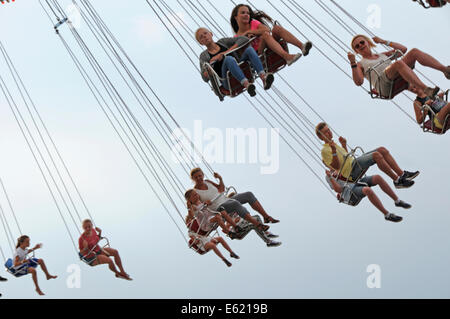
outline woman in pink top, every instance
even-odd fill
[[[250,37],[254,36],[259,37],[253,41],[253,46],[260,55],[266,46],[286,60],[287,64],[290,65],[298,60],[302,55],[307,56],[312,46],[310,41],[303,43],[288,31],[279,25],[275,25],[272,30],[267,26],[266,21],[273,23],[273,19],[261,11],[253,11],[250,6],[243,4],[239,4],[233,10],[230,20],[233,30],[237,36],[245,36]],[[287,53],[277,41],[277,39],[283,38],[285,41],[298,47],[303,52],[294,55]]]
[[[115,273],[116,277],[128,280],[132,280],[128,274],[124,270],[118,250],[108,247],[102,248],[98,246],[98,243],[102,237],[101,236],[101,229],[97,227],[94,228],[92,221],[87,219],[82,222],[82,227],[84,231],[79,238],[80,257],[91,266],[96,266],[102,264],[108,264],[110,270]],[[117,265],[120,271],[117,271],[115,264]],[[114,261],[110,258],[110,257],[114,257]]]

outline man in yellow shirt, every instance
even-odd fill
[[[321,122],[316,127],[316,133],[319,138],[325,142],[322,149],[322,160],[326,166],[334,171],[339,172],[342,177],[352,182],[357,181],[369,167],[376,164],[380,169],[392,179],[396,188],[408,188],[415,184],[413,179],[419,175],[420,171],[412,172],[404,171],[399,166],[386,148],[380,147],[373,151],[364,154],[356,158],[350,156],[346,157],[348,153],[347,146],[347,142],[345,138],[339,137],[340,146],[333,141],[333,135],[326,122]]]

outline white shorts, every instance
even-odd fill
[[[386,70],[384,70],[377,80],[374,87],[375,89],[381,96],[388,97],[390,96],[391,90],[394,83],[395,82],[391,80],[387,77],[386,72]]]

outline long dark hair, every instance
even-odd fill
[[[238,32],[239,28],[238,24],[235,17],[236,17],[241,7],[245,6],[249,9],[250,19],[250,23],[252,20],[256,20],[268,26],[268,22],[273,23],[273,19],[264,12],[259,10],[255,10],[255,12],[249,5],[243,4],[238,4],[233,10],[230,18],[230,22],[233,30],[236,34]]]
[[[20,246],[25,240],[29,239],[29,236],[24,235],[20,237],[19,237],[17,242],[16,249],[20,247]]]

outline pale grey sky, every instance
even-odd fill
[[[201,257],[188,249],[134,165],[69,59],[37,1],[18,0],[13,4],[0,6],[1,40],[7,48],[41,112],[97,222],[110,238],[112,246],[120,250],[128,272],[136,279],[132,282],[117,281],[105,267],[89,268],[78,261],[53,203],[9,109],[2,96],[0,100],[0,145],[4,153],[0,160],[0,171],[24,231],[31,236],[33,243],[44,242],[38,256],[45,259],[51,271],[60,276],[57,281],[45,282],[41,271],[39,275],[42,290],[51,298],[347,298],[404,298],[419,297],[448,298],[448,243],[450,239],[447,188],[448,136],[426,135],[389,102],[372,100],[315,50],[291,68],[283,70],[283,74],[352,145],[360,145],[369,150],[382,145],[388,147],[404,169],[418,169],[422,172],[413,188],[398,191],[401,198],[413,204],[413,209],[405,212],[396,210],[389,199],[376,190],[388,208],[405,217],[401,224],[387,223],[366,199],[356,209],[341,205],[332,198],[284,143],[280,143],[280,168],[277,174],[261,176],[258,164],[212,164],[228,184],[236,186],[239,191],[252,190],[270,213],[282,220],[271,228],[284,244],[278,248],[268,248],[252,233],[243,241],[228,241],[241,258],[229,269],[212,253]],[[267,128],[266,124],[242,97],[219,103],[163,28],[145,1],[115,1],[97,0],[94,4],[104,19],[182,126],[193,130],[195,120],[202,120],[204,128],[217,128],[224,132],[228,128]],[[450,24],[450,8],[426,10],[411,1],[361,1],[339,0],[340,4],[361,21],[366,21],[370,4],[377,4],[381,10],[381,27],[372,31],[382,37],[424,50],[447,64],[450,45],[445,41]],[[0,285],[0,290],[6,298],[37,298],[30,278],[15,279],[5,273],[10,281]],[[311,0],[299,2],[311,13],[333,29],[342,40],[349,41],[351,37],[333,24],[328,16]],[[381,265],[383,288],[374,290],[366,288],[366,267],[371,264]],[[69,264],[81,264],[81,289],[68,289],[66,283]],[[330,50],[308,29],[291,14],[289,18],[323,50],[331,54]],[[449,83],[439,72],[419,68],[444,89]],[[252,2],[290,28],[266,1],[258,0]],[[412,114],[412,107],[407,99],[400,97],[398,103]],[[219,4],[227,17],[233,6],[229,1]],[[0,243],[4,250],[8,245],[0,235]],[[271,1],[286,12],[280,1]],[[4,72],[4,65],[0,62],[0,72]],[[68,29],[61,28],[68,38]],[[182,177],[189,186],[188,176]],[[60,1],[66,6],[71,1]]]

